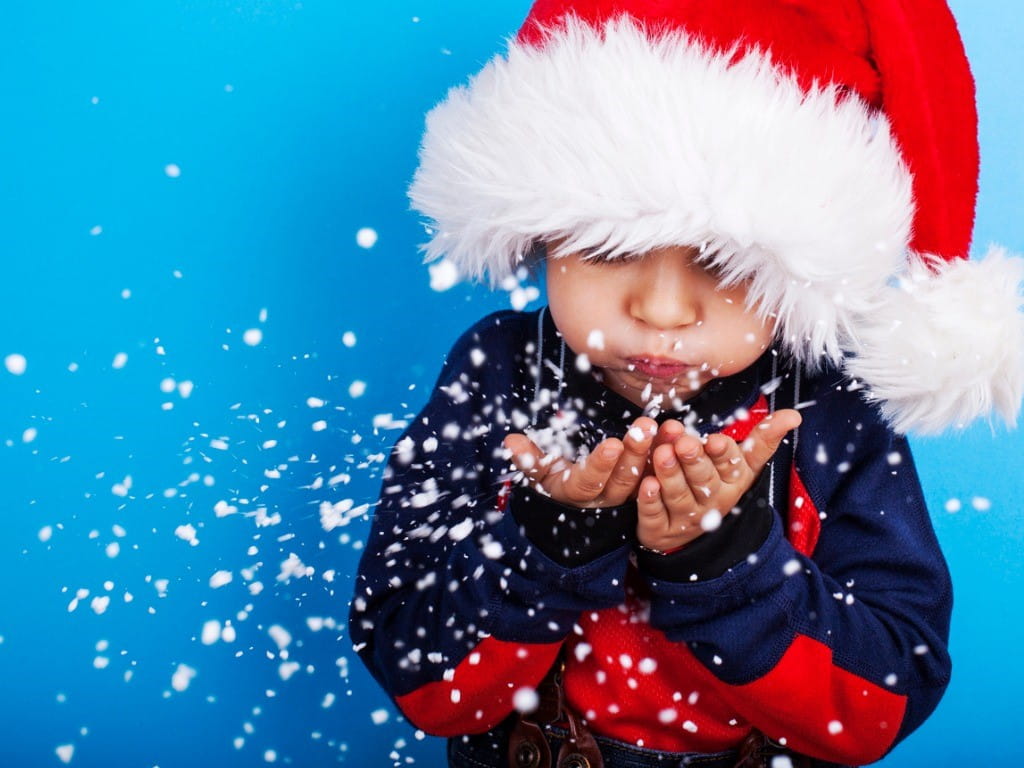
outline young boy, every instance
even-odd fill
[[[359,573],[350,624],[354,645],[411,723],[448,739],[451,766],[718,766],[858,765],[879,759],[930,715],[948,683],[949,584],[903,431],[938,431],[997,411],[1012,423],[1021,399],[1020,261],[998,252],[967,262],[978,172],[972,81],[952,16],[942,0],[657,0],[538,1],[510,49],[430,114],[411,197],[434,224],[428,253],[495,281],[534,260],[546,270],[549,306],[535,313],[498,312],[472,327],[453,347],[428,404],[395,447]]]

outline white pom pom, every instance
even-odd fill
[[[1020,289],[1024,276],[1024,259],[1009,255],[1004,249],[993,246],[982,260],[942,262],[935,271],[918,258],[897,284],[889,287],[879,310],[857,322],[846,363],[847,373],[867,384],[888,422],[896,431],[936,434],[950,427],[964,428],[977,419],[998,413],[1008,425],[1014,426],[1024,390],[1024,319]]]

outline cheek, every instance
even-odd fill
[[[600,286],[590,286],[586,280],[572,283],[566,278],[570,275],[563,275],[554,281],[548,279],[548,300],[551,316],[570,349],[577,354],[585,353],[595,366],[603,367],[614,341],[616,327],[622,322],[614,316],[612,299],[601,294]]]
[[[716,316],[709,324],[709,328],[714,328],[715,347],[723,363],[727,360],[738,362],[753,362],[771,343],[774,333],[775,320],[770,318],[763,322],[754,310],[746,309],[744,295],[731,296],[732,303],[722,302]]]

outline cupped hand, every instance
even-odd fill
[[[634,497],[647,468],[650,451],[658,433],[658,423],[647,417],[640,417],[634,421],[622,439],[606,438],[587,456],[574,463],[547,455],[524,434],[514,433],[507,436],[503,443],[514,465],[534,485],[560,503],[580,508],[601,508],[621,505]]]
[[[651,457],[652,474],[643,478],[638,491],[638,540],[643,547],[660,552],[670,551],[688,544],[706,531],[714,530],[753,485],[764,467],[777,450],[786,434],[801,423],[801,415],[793,409],[778,410],[758,424],[742,445],[722,433],[711,434],[704,443],[692,435],[685,434],[670,442],[665,441],[654,447]]]

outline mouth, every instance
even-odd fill
[[[684,375],[695,367],[683,362],[671,358],[653,357],[645,357],[632,357],[627,359],[630,368],[648,378],[668,380],[676,379]]]

